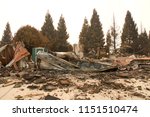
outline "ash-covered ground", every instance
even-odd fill
[[[0,99],[3,100],[31,100],[55,99],[66,100],[140,100],[149,100],[150,98],[150,70],[148,69],[140,69],[127,71],[127,70],[122,71],[118,70],[117,71],[97,72],[69,71],[47,70],[37,70],[29,69],[18,72],[12,70],[6,69],[1,69],[0,72]]]

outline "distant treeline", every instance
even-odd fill
[[[113,23],[108,30],[107,34],[105,39],[104,36],[102,24],[100,21],[99,16],[95,8],[93,12],[93,13],[90,22],[85,18],[84,21],[81,31],[79,35],[79,50],[83,52],[84,56],[88,56],[91,50],[95,52],[95,57],[98,58],[104,57],[108,56],[112,54],[120,55],[124,56],[133,54],[138,55],[150,55],[150,38],[147,33],[146,30],[141,31],[139,35],[137,26],[133,19],[132,15],[131,15],[130,11],[127,11],[127,13],[125,17],[125,20],[122,31],[119,31],[118,26],[117,26],[115,21],[115,17],[113,17]],[[15,43],[17,41],[23,41],[27,49],[31,52],[32,47],[36,47],[41,46],[46,48],[52,51],[58,51],[63,52],[72,51],[73,49],[72,45],[67,41],[69,37],[69,34],[67,33],[67,29],[64,17],[61,14],[58,24],[57,29],[54,28],[52,18],[49,12],[46,13],[46,14],[44,23],[40,31],[33,27],[28,25],[21,27],[13,37],[12,36],[11,30],[9,22],[6,24],[6,28],[4,31],[1,41],[1,45],[3,45],[11,43]],[[119,39],[122,45],[117,48],[117,43]]]

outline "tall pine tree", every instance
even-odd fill
[[[81,48],[79,48],[83,50],[81,50],[83,53],[85,57],[88,53],[88,47],[89,45],[88,40],[88,36],[89,26],[88,21],[85,17],[84,21],[81,32],[80,31],[79,40],[79,44]]]
[[[147,34],[145,29],[144,32],[142,32],[139,36],[138,44],[137,49],[138,50],[137,54],[144,55],[149,55],[150,53],[150,39],[149,39]]]
[[[137,51],[138,35],[138,30],[134,21],[131,15],[130,11],[127,11],[126,18],[125,16],[125,21],[122,34],[121,39],[121,49],[123,53],[126,52],[126,53],[135,54]]]
[[[6,27],[3,34],[2,40],[2,44],[7,44],[11,43],[12,37],[11,29],[10,26],[9,21],[6,25]]]
[[[53,46],[54,44],[56,40],[56,31],[53,25],[53,21],[51,16],[49,12],[48,11],[45,17],[45,21],[42,27],[41,26],[41,31],[43,35],[47,37],[50,41],[50,42]],[[53,51],[53,47],[52,45],[51,48]],[[50,45],[45,45],[48,46]]]
[[[93,13],[91,20],[91,25],[89,29],[89,38],[90,48],[94,48],[97,52],[97,56],[98,58],[101,57],[104,49],[104,47],[105,41],[104,43],[105,39],[104,41],[104,36],[102,28],[102,25],[99,19],[99,15],[98,15],[96,10],[94,8]]]
[[[66,52],[67,51],[72,51],[72,47],[67,41],[68,37],[69,39],[69,33],[68,35],[67,30],[65,20],[63,16],[61,14],[61,17],[60,17],[57,29],[57,37],[54,49],[56,51]]]
[[[106,37],[106,52],[108,56],[110,55],[110,51],[112,43],[110,31],[108,30]]]

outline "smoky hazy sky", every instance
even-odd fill
[[[39,30],[40,30],[44,22],[47,11],[50,13],[53,19],[53,23],[56,29],[61,13],[64,17],[66,22],[67,30],[70,36],[69,40],[72,44],[78,42],[78,37],[82,27],[83,23],[85,17],[86,17],[90,23],[90,21],[94,7],[96,9],[99,15],[101,23],[102,23],[104,33],[106,33],[112,24],[113,14],[114,14],[117,26],[121,32],[127,10],[129,10],[130,11],[135,22],[138,26],[139,32],[141,29],[141,24],[147,31],[147,33],[150,29],[150,9],[149,4],[150,6],[150,0],[0,0],[0,40],[1,38],[7,22],[9,22],[11,27],[11,30],[13,34],[14,35],[20,27],[27,25],[27,24],[33,26]]]

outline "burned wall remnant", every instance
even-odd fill
[[[13,58],[14,56],[15,51],[12,45],[4,45],[6,46],[2,46],[0,49],[0,60],[3,66],[7,65]]]

